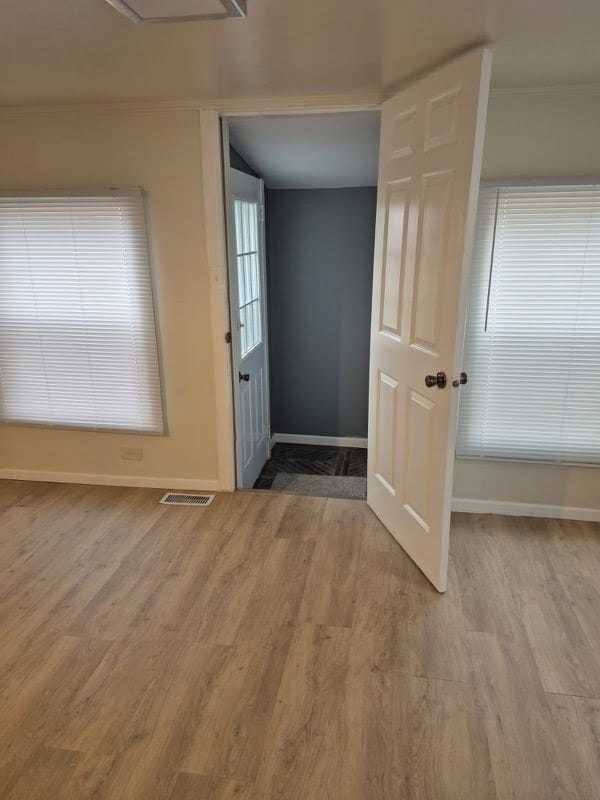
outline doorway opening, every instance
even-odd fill
[[[224,120],[224,154],[227,196],[230,299],[238,488],[268,489],[306,495],[366,499],[370,329],[377,192],[377,177],[380,116],[378,110],[322,114],[230,117]]]
[[[491,50],[478,46],[411,82],[381,104],[381,131],[377,175],[377,193],[369,359],[367,504],[440,592],[447,587],[451,503],[459,388],[464,385],[462,359],[466,290],[476,216],[491,69]],[[253,281],[266,270],[266,260],[243,225],[238,226],[240,246],[235,243],[235,202],[227,202],[229,247],[229,305],[233,310],[231,332],[233,357],[238,487],[253,485],[261,471],[256,472],[251,485],[242,471],[252,465],[257,449],[270,453],[272,429],[267,350],[268,328],[264,282],[255,293]],[[254,346],[266,345],[261,380],[253,381],[243,365],[241,333],[247,323],[239,316],[248,301],[260,310],[259,338]],[[318,333],[316,349],[308,362],[313,367],[330,339],[340,343],[350,335],[354,317],[336,317],[331,337],[328,318]],[[226,195],[230,200],[229,123],[226,118],[224,150]],[[315,310],[325,293],[325,283],[318,271],[310,285]],[[294,324],[292,332],[303,346],[312,326]],[[305,287],[292,282],[285,293],[288,300],[296,301]],[[329,148],[332,164],[345,139],[345,132],[337,131],[336,145]],[[312,247],[317,241],[315,222],[302,239]],[[253,211],[239,209],[240,216],[261,219],[260,205]],[[298,383],[295,393],[305,396],[304,405],[311,404],[311,395]],[[284,321],[297,323],[292,301]],[[278,149],[264,136],[255,139],[266,143],[268,155]],[[293,376],[299,365],[291,358],[285,366]],[[256,242],[267,239],[264,228],[257,225]],[[343,385],[336,396],[340,402],[346,398],[348,387]],[[325,175],[330,163],[323,164],[318,174]],[[295,120],[306,124],[312,118],[306,115]],[[349,361],[352,367],[358,363],[355,351]],[[207,174],[214,177],[212,165],[206,162]],[[343,302],[344,310],[352,309],[352,302]],[[361,169],[366,158],[355,160]],[[288,248],[294,256],[298,246]],[[322,370],[323,380],[331,375]]]

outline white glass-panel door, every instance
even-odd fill
[[[269,392],[266,311],[266,288],[264,220],[264,190],[262,181],[232,168],[230,174],[230,206],[231,242],[230,287],[235,414],[236,418],[236,451],[238,488],[252,488],[270,454]]]

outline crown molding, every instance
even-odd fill
[[[383,99],[383,93],[378,90],[367,90],[363,92],[329,93],[272,97],[211,99],[195,98],[144,100],[139,99],[89,102],[0,106],[0,117],[5,119],[36,115],[53,116],[91,114],[148,114],[198,111],[215,111],[225,115],[244,115],[292,113],[296,112],[311,113],[378,109]]]
[[[321,93],[283,97],[228,99],[218,101],[214,104],[214,108],[224,115],[247,115],[292,113],[296,112],[313,113],[360,110],[378,110],[384,99],[384,93],[378,89],[371,89],[360,92]]]
[[[0,106],[0,116],[4,118],[17,118],[34,115],[52,116],[92,114],[96,115],[125,113],[150,114],[165,112],[206,110],[214,107],[214,101],[190,98],[186,99],[142,100],[101,101],[89,102]]]
[[[595,96],[600,94],[600,83],[580,83],[578,84],[556,84],[544,86],[522,87],[501,87],[493,88],[490,94],[490,98],[495,98],[519,96],[531,97],[533,96],[548,97],[552,97],[568,95],[581,96]]]
[[[378,110],[388,94],[378,89],[367,89],[359,92],[319,93],[300,95],[260,97],[252,98],[178,98],[150,100],[138,99],[48,104],[13,105],[0,105],[0,117],[4,119],[17,118],[32,115],[43,115],[120,114],[148,114],[199,111],[213,111],[226,115],[243,115],[295,113],[318,113],[342,111]],[[506,97],[535,97],[600,96],[600,83],[582,83],[578,84],[559,84],[531,87],[498,87],[491,90],[489,99],[494,100]]]

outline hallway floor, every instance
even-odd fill
[[[355,448],[277,443],[254,486],[255,489],[271,489],[310,496],[341,497],[360,499],[366,499],[367,450],[363,448]]]
[[[380,800],[597,800],[600,772],[600,524],[468,514],[453,516],[448,593],[439,596],[362,501],[297,497],[268,491],[221,494],[205,509],[159,505],[163,491],[0,481],[0,798],[8,800]]]

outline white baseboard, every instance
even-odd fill
[[[82,484],[166,489],[202,491],[220,491],[220,485],[218,480],[207,480],[120,475],[87,473],[42,471],[4,468],[0,470],[0,479]]]
[[[367,448],[368,441],[366,437],[342,437],[311,435],[306,435],[279,433],[273,433],[271,441],[271,445],[278,443],[302,444],[362,448]]]
[[[600,509],[592,508],[529,503],[461,498],[454,498],[452,502],[452,510],[457,512],[491,514],[525,516],[561,519],[569,519],[583,521],[600,521]]]

